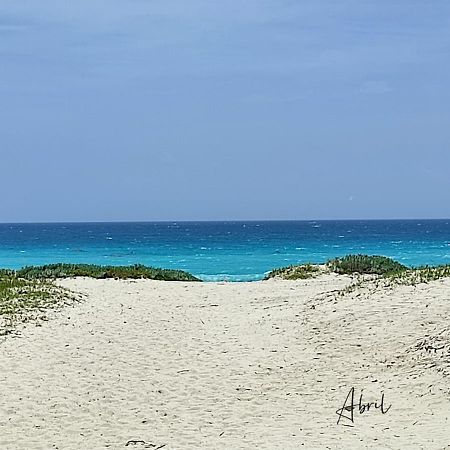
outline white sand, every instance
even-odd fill
[[[383,288],[373,292],[365,287],[338,299],[324,293],[342,288],[350,282],[350,278],[326,275],[314,280],[290,282],[274,280],[254,283],[188,283],[78,279],[64,281],[62,285],[87,295],[85,302],[56,313],[39,327],[27,325],[19,338],[9,337],[0,346],[0,449],[157,449],[345,449],[439,449],[450,448],[450,344],[450,279],[414,287]],[[393,405],[385,415],[378,409],[362,414],[355,410],[354,427],[338,425],[336,410],[342,406],[351,387],[356,387],[356,401],[362,388],[365,401],[381,400],[381,392],[385,393],[385,407]],[[424,346],[438,348],[437,352],[414,348],[426,339]]]

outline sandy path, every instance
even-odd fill
[[[202,449],[313,449],[340,448],[439,449],[450,448],[450,385],[447,377],[450,360],[449,334],[450,300],[450,280],[425,285],[373,291],[363,288],[338,299],[324,294],[350,284],[350,278],[327,275],[318,279],[294,282],[275,281],[251,283],[181,283],[148,281],[68,280],[61,284],[88,296],[85,302],[56,314],[40,327],[27,326],[19,339],[10,337],[0,344],[1,391],[0,416],[0,449],[123,449],[127,448]],[[385,406],[393,405],[386,415],[377,410],[362,414],[355,412],[354,427],[344,418],[338,426],[336,410],[342,406],[351,386],[356,388],[357,401],[362,388],[365,401],[381,400],[381,392],[385,392]],[[442,347],[435,351],[414,350],[414,346],[428,336],[426,346]]]

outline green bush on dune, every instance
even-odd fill
[[[408,270],[408,268],[400,263],[389,258],[381,256],[362,255],[348,255],[344,257],[330,260],[326,263],[326,269],[322,268],[318,265],[313,264],[293,265],[272,270],[264,279],[278,277],[289,280],[298,279],[305,279],[314,277],[322,273],[329,271],[335,272],[339,274],[354,274],[352,273],[382,275],[398,273]]]
[[[339,274],[353,274],[351,273],[384,275],[391,273],[399,273],[408,270],[408,268],[402,264],[388,257],[373,255],[365,255],[359,254],[357,255],[348,255],[344,257],[333,259],[327,262],[328,267],[333,271]]]
[[[121,279],[138,279],[143,278],[147,279],[171,281],[202,281],[187,272],[178,270],[155,268],[142,265],[122,266],[103,266],[87,264],[63,264],[61,263],[41,266],[26,267],[16,272],[17,276],[26,279],[50,279],[76,277],[88,277],[100,279],[110,278]]]
[[[402,264],[390,258],[376,255],[359,255],[348,255],[344,257],[332,259],[327,262],[325,267],[313,264],[293,265],[272,270],[264,279],[267,280],[275,277],[287,280],[291,280],[312,278],[325,273],[334,272],[338,274],[365,274],[374,275],[384,280],[385,285],[415,285],[421,283],[426,283],[445,278],[450,278],[450,264],[446,265],[432,266],[425,266],[414,268],[409,268]],[[356,284],[350,286],[351,290]],[[356,282],[359,285],[361,281]]]

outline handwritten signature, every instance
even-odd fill
[[[352,387],[347,395],[347,396],[342,407],[335,411],[338,416],[337,425],[341,424],[341,425],[353,427],[354,425],[354,418],[355,410],[361,414],[371,411],[380,410],[382,414],[386,414],[390,410],[392,405],[386,407],[384,402],[385,400],[384,393],[382,393],[380,402],[377,401],[373,402],[367,402],[363,401],[363,395],[361,391],[358,403],[355,403],[355,389],[356,388]]]

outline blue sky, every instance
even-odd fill
[[[159,0],[1,1],[0,6],[0,123],[2,171],[0,221],[59,221],[387,218],[450,218],[450,3],[446,1],[329,1],[253,0],[239,1]]]

